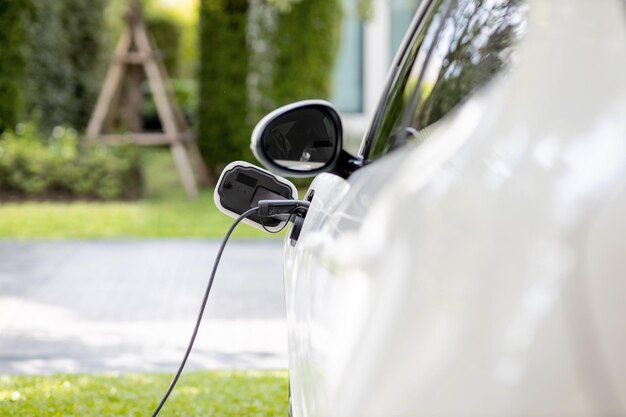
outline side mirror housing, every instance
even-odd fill
[[[322,172],[329,172],[345,177],[361,166],[359,160],[343,150],[343,130],[341,120],[337,112],[330,103],[322,100],[306,100],[287,105],[276,110],[266,116],[258,123],[253,132],[251,146],[253,152],[257,159],[270,170],[281,175],[296,177],[305,177],[314,176]]]

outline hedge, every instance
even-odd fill
[[[15,133],[5,132],[0,138],[0,200],[32,198],[47,199],[72,199],[76,198],[108,200],[137,198],[141,195],[142,181],[138,154],[135,148],[118,147],[114,148],[97,145],[79,147],[77,131],[56,126],[51,135],[45,138],[38,134],[34,125],[19,124]]]
[[[301,0],[291,5],[285,12],[279,12],[275,31],[269,34],[269,44],[274,50],[273,70],[271,76],[271,89],[268,93],[276,107],[298,100],[313,98],[328,98],[331,92],[332,82],[331,75],[335,65],[339,42],[342,16],[342,0]]]
[[[162,57],[166,69],[169,75],[173,77],[178,76],[179,65],[181,50],[181,38],[183,29],[173,16],[171,16],[164,12],[151,13],[146,16],[146,26]]]
[[[198,122],[197,134],[199,147],[214,179],[221,165],[236,159],[250,158],[249,146],[250,126],[246,123],[248,106],[246,82],[248,74],[249,54],[246,41],[248,8],[249,0],[200,0],[200,39],[199,104],[197,116]]]
[[[25,102],[28,115],[36,119],[42,129],[49,130],[61,124],[68,124],[81,128],[86,126],[98,93],[103,72],[102,45],[104,22],[104,9],[108,0],[57,0],[53,1],[33,1],[27,21],[27,56],[25,94]]]
[[[203,155],[214,174],[225,164],[235,159],[249,159],[251,155],[248,149],[252,127],[266,113],[281,105],[306,98],[327,98],[330,94],[333,70],[339,41],[342,12],[342,0],[274,0],[270,2],[241,0],[232,1],[218,0],[201,0],[200,40],[201,47],[199,84],[198,139]]]
[[[28,6],[27,1],[5,0],[0,0],[0,98],[0,133],[7,129],[12,129],[17,123],[21,101],[20,93],[23,75],[24,56],[23,58],[24,39],[23,22],[24,12]]]

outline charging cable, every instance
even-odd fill
[[[231,226],[225,236],[218,251],[208,283],[206,287],[198,316],[188,345],[180,365],[167,390],[152,414],[151,417],[157,417],[159,413],[165,404],[177,383],[187,362],[197,336],[218,267],[220,261],[226,245],[233,232],[240,222],[257,211],[260,218],[273,218],[287,221],[291,220],[296,216],[300,216],[304,217],[308,208],[310,203],[306,201],[292,200],[263,200],[259,202],[257,207],[250,208],[238,217]]]
[[[227,243],[234,230],[240,222],[252,214],[258,211],[258,207],[255,207],[248,210],[242,214],[235,220],[226,234],[218,251],[209,280],[205,291],[200,309],[194,329],[181,363],[176,373],[167,390],[158,405],[155,409],[151,416],[156,417],[159,413],[169,397],[180,377],[188,359],[194,344],[202,319],[214,280],[218,266]]]

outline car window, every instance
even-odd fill
[[[526,7],[524,0],[440,0],[431,2],[424,12],[407,46],[404,54],[387,90],[361,149],[361,153],[365,160],[371,161],[409,142],[418,142],[426,138],[434,125],[474,91],[498,74],[511,67],[515,60],[515,48],[525,29]]]

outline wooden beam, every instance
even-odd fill
[[[217,181],[217,178],[212,179],[205,164],[201,153],[196,142],[195,137],[191,134],[191,140],[186,142],[186,146],[195,171],[197,177],[200,184],[206,187],[210,186],[213,182],[213,180]]]
[[[179,130],[177,127],[174,113],[169,101],[164,79],[163,78],[158,65],[155,61],[147,60],[144,65],[149,84],[151,88],[155,103],[165,134],[175,137]],[[133,29],[134,35],[134,39],[140,53],[150,53],[152,49],[144,24],[139,23]]]
[[[190,162],[189,156],[185,147],[181,142],[175,142],[170,147],[174,162],[181,178],[181,181],[189,198],[194,199],[198,197],[198,190],[196,181]]]
[[[142,65],[143,64],[150,60],[160,60],[161,56],[158,52],[154,51],[152,53],[138,52],[130,52],[120,55],[115,55],[115,61],[128,64]]]
[[[102,134],[94,139],[90,139],[90,141],[112,145],[125,144],[135,144],[141,146],[148,146],[171,145],[176,142],[185,143],[193,141],[193,136],[189,134],[179,134],[174,140],[162,133],[126,133],[124,134]]]
[[[120,86],[124,75],[125,67],[122,63],[113,62],[108,70],[103,87],[97,101],[96,106],[88,124],[87,130],[86,134],[88,138],[95,138],[101,133],[111,105]],[[123,33],[117,46],[115,54],[120,55],[127,52],[131,44],[131,32],[128,28]]]

